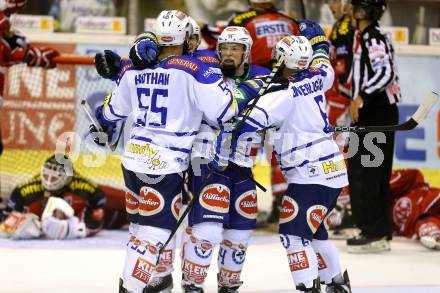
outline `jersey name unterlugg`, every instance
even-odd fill
[[[142,84],[151,84],[168,85],[169,83],[169,74],[163,73],[152,72],[149,72],[145,73],[141,73],[136,75],[135,78],[135,85]]]
[[[296,96],[301,95],[305,96],[312,93],[316,92],[321,91],[323,87],[323,83],[322,79],[318,79],[314,81],[310,82],[312,83],[307,83],[297,86],[299,87],[293,86],[292,85],[293,97],[298,97]]]

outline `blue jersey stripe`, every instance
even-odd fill
[[[282,153],[281,155],[284,156],[296,151],[316,145],[320,143],[328,140],[332,140],[332,137],[323,137],[318,139],[299,146],[297,146],[293,148]]]
[[[324,161],[332,158],[336,156],[337,155],[341,154],[339,151],[334,153],[320,158],[312,161],[306,160],[305,160],[300,164],[296,166],[292,167],[282,168],[281,166],[281,170],[284,171],[288,171],[293,169],[296,168],[305,166],[306,164],[319,162],[320,161]]]
[[[268,113],[264,110],[264,109],[260,107],[255,105],[255,108],[261,111],[265,115],[267,122],[269,119]]]
[[[113,108],[111,104],[108,104],[109,109],[112,114],[113,115],[121,119],[124,119],[128,117],[129,116],[120,115],[116,114],[116,113]]]
[[[266,127],[254,119],[250,117],[248,117],[247,120],[248,120],[262,129]]]

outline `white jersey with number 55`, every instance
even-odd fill
[[[238,110],[231,91],[217,74],[212,73],[201,61],[189,56],[173,56],[161,61],[154,69],[134,70],[126,71],[119,84],[104,105],[103,115],[105,120],[113,122],[127,118],[132,112],[135,118],[135,122],[130,134],[130,138],[125,147],[123,162],[124,167],[133,171],[149,174],[169,174],[183,171],[188,168],[190,151],[195,137],[199,130],[203,115],[209,119],[220,123],[228,120],[234,116]]]

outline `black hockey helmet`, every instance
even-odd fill
[[[72,163],[70,159],[65,155],[61,155],[59,159],[55,154],[45,161],[44,165],[42,166],[40,175],[42,184],[45,190],[50,191],[56,191],[60,190],[70,183],[73,174]]]
[[[352,0],[351,2],[353,6],[353,14],[355,17],[356,13],[362,12],[366,15],[361,19],[367,19],[375,21],[379,20],[382,16],[387,8],[387,4],[386,0]]]

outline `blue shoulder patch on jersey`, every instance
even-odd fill
[[[181,55],[183,56],[174,56],[167,59],[161,62],[158,66],[167,69],[176,69],[181,70],[193,76],[198,82],[208,84],[216,82],[221,78],[211,70],[208,66],[198,59],[192,56]]]
[[[309,68],[305,70],[295,74],[291,75],[288,77],[289,81],[293,82],[297,82],[302,81],[302,80],[311,78],[315,76],[320,75],[324,77],[327,76],[327,73],[323,70],[319,68],[315,67],[309,67]]]
[[[220,64],[217,54],[213,51],[208,49],[203,49],[205,50],[198,50],[193,53],[193,57],[194,57],[208,65],[210,67],[219,68]]]
[[[269,75],[271,72],[272,71],[267,68],[262,66],[256,65],[250,65],[249,78],[250,79],[256,78],[263,75]]]

